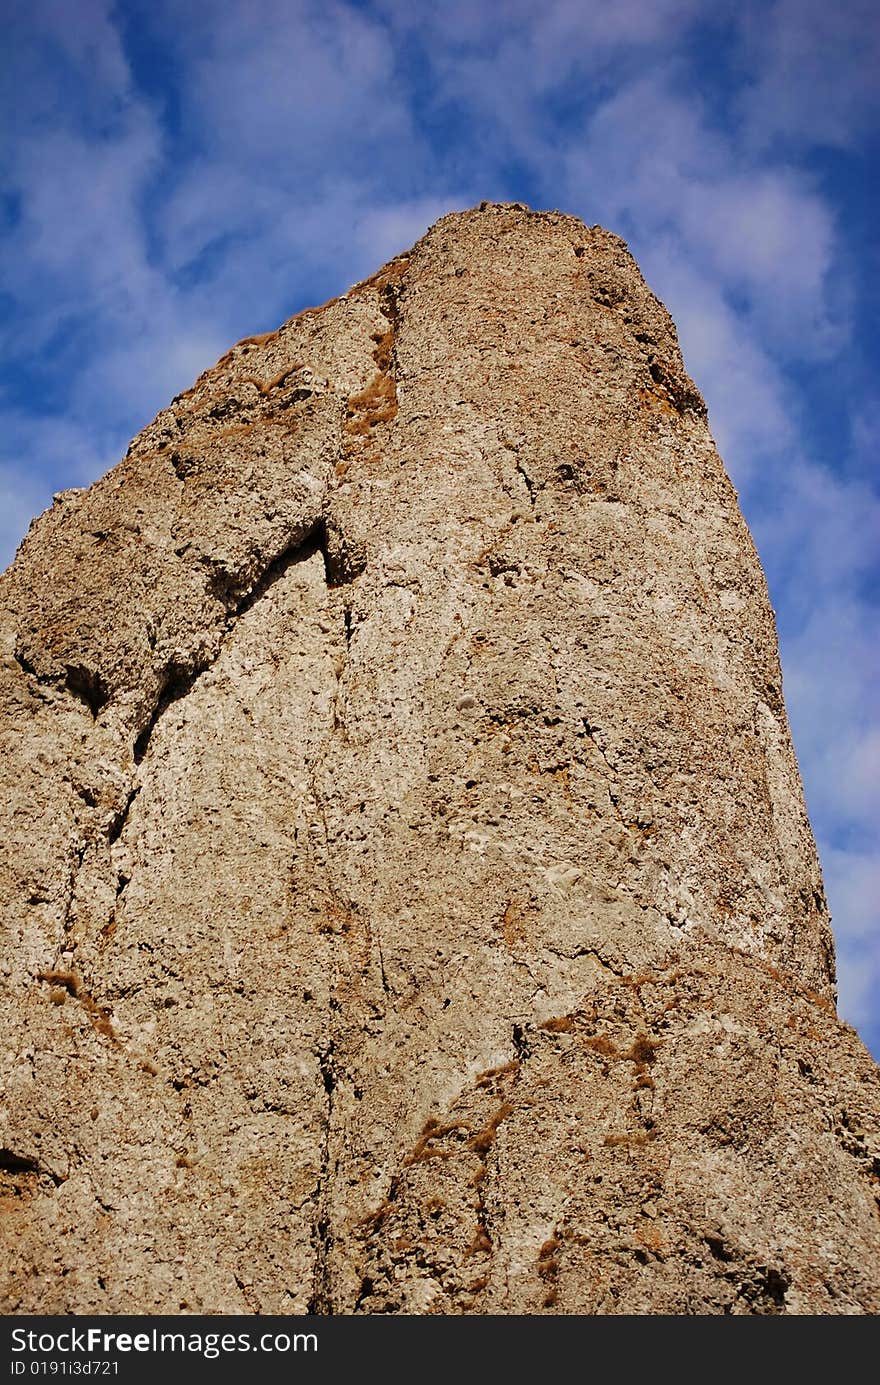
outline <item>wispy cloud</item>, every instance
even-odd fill
[[[845,4],[829,5],[823,0],[781,0],[769,5],[762,0],[746,0],[739,12],[737,34],[741,47],[739,58],[743,80],[736,101],[746,142],[761,150],[781,144],[798,148],[821,146],[851,147],[875,121],[880,100],[877,76],[880,65],[880,14],[873,0],[846,0]]]

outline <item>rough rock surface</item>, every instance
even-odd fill
[[[135,440],[123,462],[86,492],[66,492],[35,522],[0,587],[2,794],[2,1276],[6,1312],[863,1313],[880,1309],[880,1075],[856,1036],[834,1013],[833,942],[782,698],[774,623],[761,569],[667,317],[619,238],[560,214],[490,204],[440,221],[415,248],[339,299],[235,347]]]

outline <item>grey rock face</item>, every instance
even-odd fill
[[[833,943],[782,697],[774,624],[759,563],[666,314],[618,238],[559,214],[501,205],[443,218],[415,248],[342,297],[234,348],[134,441],[124,461],[86,492],[65,492],[33,526],[0,586],[2,786],[2,1258],[6,1312],[875,1313],[880,1305],[880,1082],[875,1064],[834,1011]]]

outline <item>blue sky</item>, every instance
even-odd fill
[[[678,324],[687,365],[708,400],[711,426],[760,549],[779,623],[787,700],[838,937],[842,1012],[880,1055],[880,477],[878,158],[880,146],[880,12],[874,0],[464,0],[319,0],[250,0],[218,5],[194,0],[5,0],[0,89],[0,566],[9,561],[29,521],[60,488],[88,483],[120,459],[131,436],[237,338],[273,327],[301,307],[340,291],[414,240],[443,212],[492,198],[560,208],[621,233]]]

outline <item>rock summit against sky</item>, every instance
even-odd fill
[[[489,204],[440,220],[414,248],[338,299],[235,347],[143,431],[120,464],[86,492],[65,492],[33,526],[0,586],[4,1088],[1,1170],[6,1313],[875,1313],[880,1307],[880,1074],[853,1031],[836,1018],[831,930],[783,702],[774,622],[760,565],[666,314],[618,237],[560,214]]]

